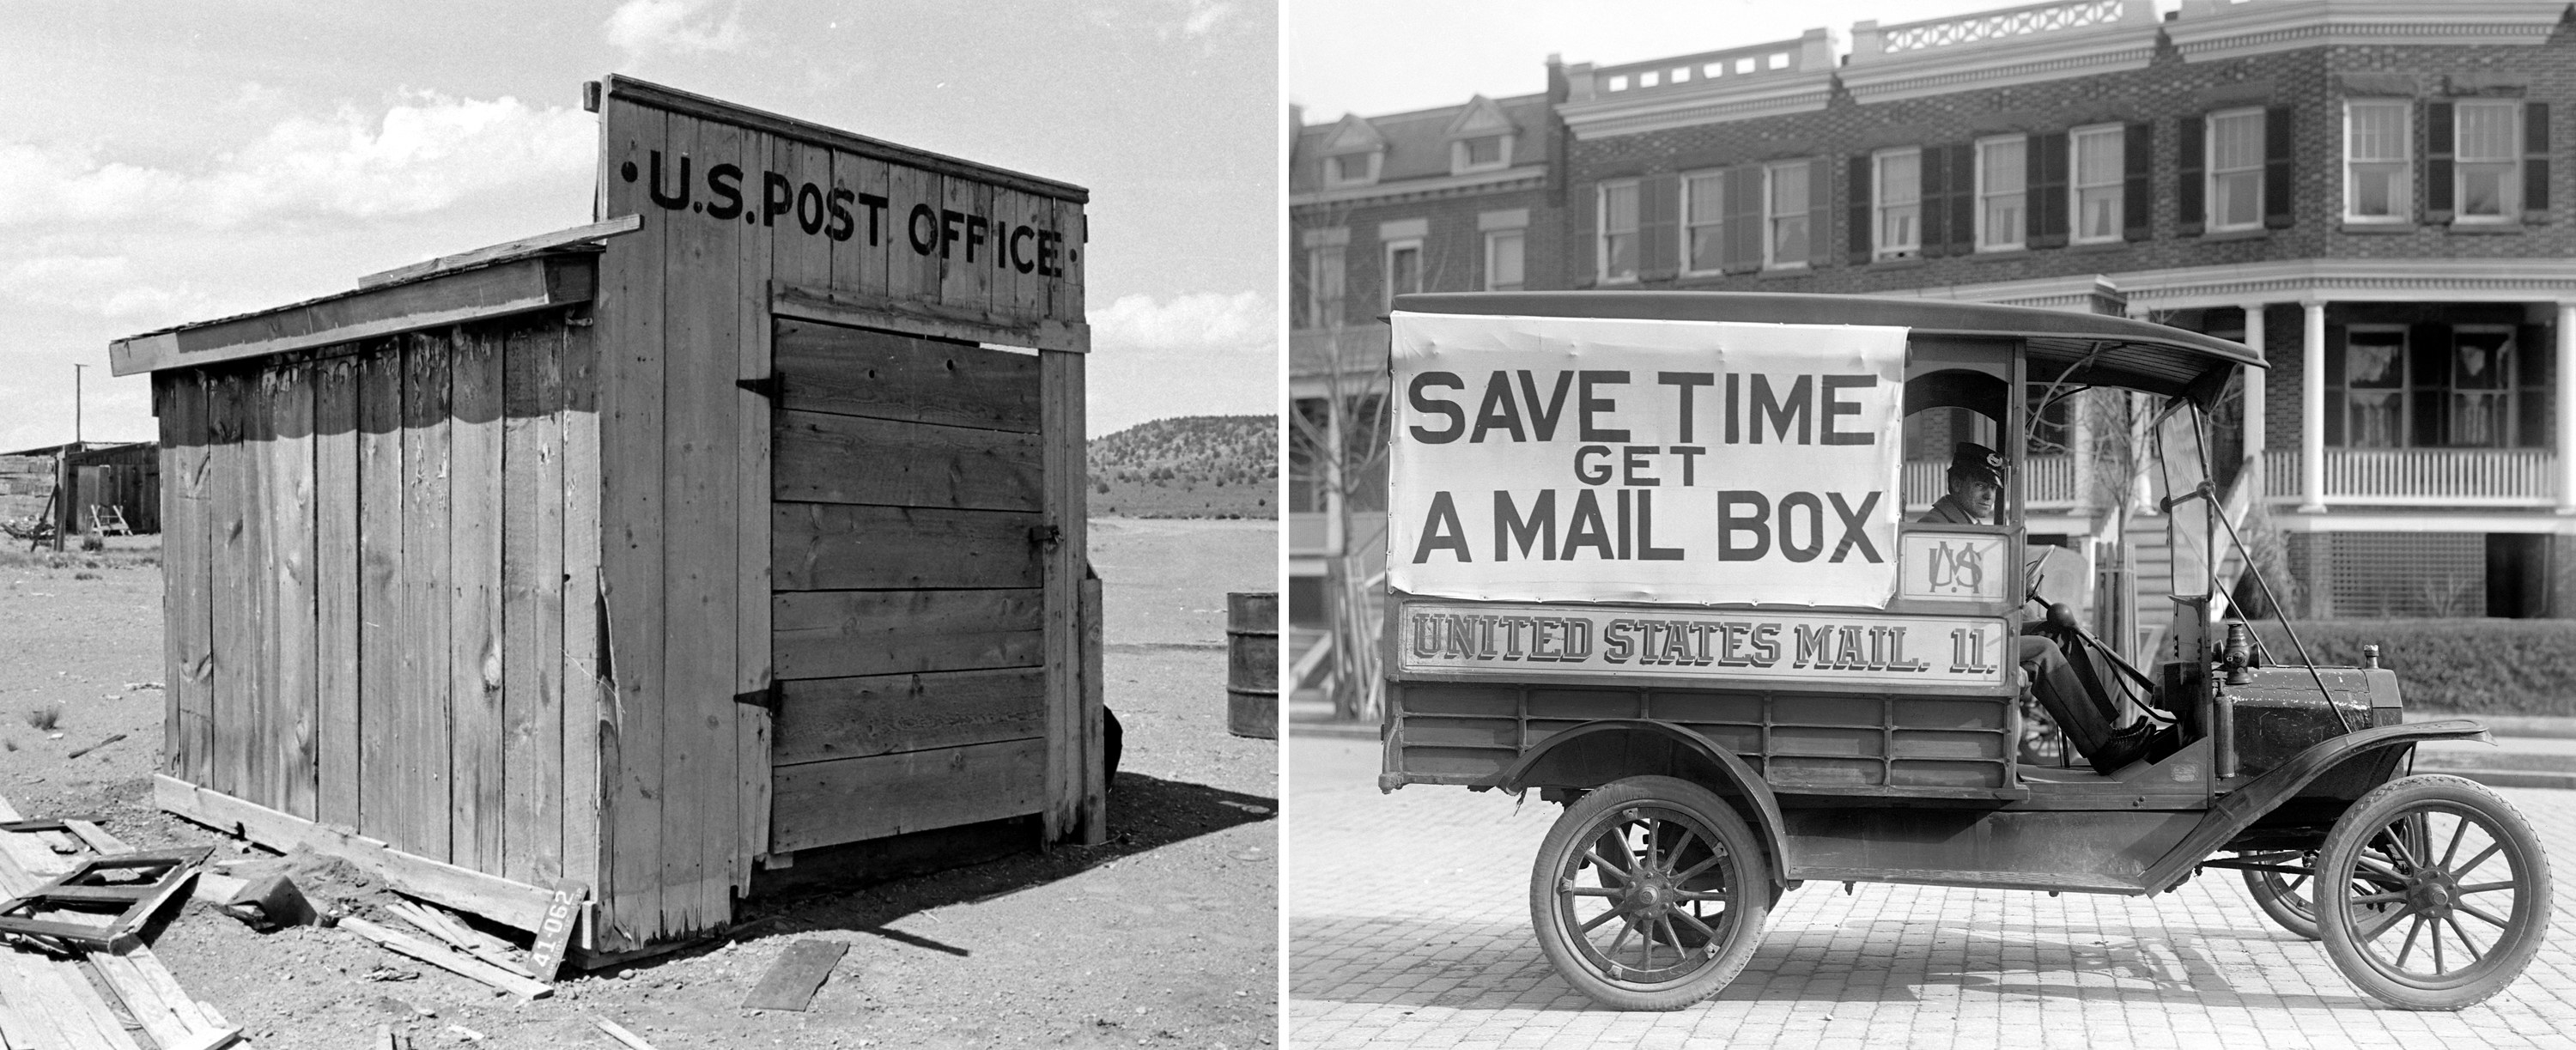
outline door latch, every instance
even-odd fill
[[[757,379],[738,379],[736,383],[737,387],[761,396],[773,402],[777,401],[783,393],[783,383],[780,374],[774,373]]]

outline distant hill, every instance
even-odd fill
[[[1090,511],[1095,516],[1261,518],[1276,517],[1278,416],[1235,415],[1175,417],[1147,422],[1089,441],[1087,459],[1091,482]]]

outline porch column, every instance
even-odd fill
[[[2324,414],[2325,394],[2325,302],[2321,300],[2303,301],[2303,374],[2301,378],[2301,513],[2320,513],[2324,511],[2325,483],[2323,465],[2325,450]]]
[[[2554,334],[2556,373],[2556,401],[2557,513],[2576,514],[2576,372],[2571,372],[2576,366],[2576,301],[2559,302]]]
[[[2243,419],[2242,428],[2247,474],[2250,479],[2250,505],[2259,506],[2265,495],[2266,421],[2265,417],[2266,371],[2259,369],[2246,369],[2242,397]],[[2266,359],[2263,303],[2245,303],[2244,343],[2257,357]]]

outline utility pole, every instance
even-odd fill
[[[75,446],[82,445],[82,381],[86,364],[75,363]]]

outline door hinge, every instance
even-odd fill
[[[764,708],[774,715],[780,710],[783,700],[783,685],[774,679],[770,684],[760,689],[734,694],[733,699],[735,703]]]
[[[735,384],[740,388],[759,395],[774,402],[781,397],[783,385],[781,376],[775,372],[767,376],[755,379],[738,379]]]

